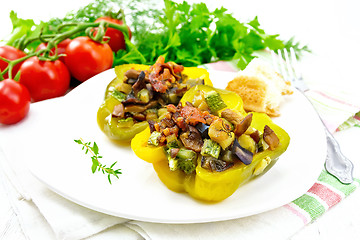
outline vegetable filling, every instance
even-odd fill
[[[151,134],[148,141],[148,145],[161,146],[164,148],[169,163],[169,167],[171,171],[181,170],[188,174],[192,173],[195,169],[198,163],[197,159],[200,158],[201,167],[213,171],[221,172],[233,166],[237,162],[241,162],[246,165],[251,164],[254,155],[267,149],[272,150],[276,149],[279,144],[279,139],[273,130],[269,126],[265,125],[264,129],[255,129],[250,126],[252,121],[252,112],[245,116],[234,110],[228,109],[218,93],[214,91],[206,93],[199,91],[192,104],[187,101],[184,107],[181,102],[176,107],[173,103],[166,106],[166,111],[159,122],[148,120]],[[201,101],[202,97],[205,101]]]
[[[125,72],[124,80],[112,90],[112,96],[121,102],[113,108],[112,117],[118,119],[118,125],[126,127],[131,127],[131,125],[142,121],[158,119],[163,111],[158,110],[168,104],[168,103],[177,104],[186,91],[191,87],[195,85],[204,84],[204,79],[190,79],[184,74],[182,74],[184,67],[171,62],[164,63],[164,59],[161,55],[156,62],[149,70],[141,71],[131,69]]]

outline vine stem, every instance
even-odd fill
[[[81,137],[80,138],[81,142],[85,143],[83,144],[91,154],[95,156],[95,154],[91,149]]]
[[[103,171],[107,172],[105,173],[111,173],[115,171],[113,170],[103,166],[99,161],[97,158],[97,155],[92,151],[91,147],[88,146],[85,141],[81,138],[79,139],[83,142],[83,146],[85,146],[88,151],[94,156],[95,156],[95,159],[97,163],[97,167]]]
[[[55,47],[62,41],[72,36],[77,33],[82,31],[86,31],[86,29],[99,27],[102,30],[97,32],[101,32],[101,35],[97,33],[95,37],[91,35],[93,31],[87,31],[90,38],[95,41],[102,42],[106,29],[110,27],[118,30],[123,33],[125,38],[129,39],[129,33],[128,26],[124,24],[122,25],[104,21],[101,21],[96,23],[69,23],[59,26],[58,31],[67,26],[75,26],[74,28],[54,35],[49,35],[39,36],[35,38],[28,39],[23,42],[19,43],[19,49],[24,50],[28,44],[34,41],[41,39],[45,39],[50,38],[48,42],[47,47],[38,51],[29,53],[24,57],[10,61],[4,59],[0,57],[1,60],[8,62],[8,66],[0,73],[0,81],[4,79],[4,75],[7,71],[9,76],[12,80],[12,70],[15,65],[26,60],[31,57],[36,56],[38,57],[44,54],[51,52],[51,49]],[[59,57],[56,50],[55,56],[46,56],[42,57],[42,61],[55,61]],[[17,81],[16,79],[13,80]]]

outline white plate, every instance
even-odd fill
[[[32,111],[25,129],[29,138],[24,150],[28,159],[32,160],[29,166],[33,174],[51,189],[62,196],[74,202],[94,210],[116,216],[137,220],[162,223],[195,223],[225,220],[243,217],[263,212],[286,204],[300,196],[310,188],[321,172],[326,155],[326,143],[323,128],[312,106],[300,93],[296,92],[287,98],[281,109],[282,116],[273,120],[289,133],[291,141],[287,151],[283,154],[275,165],[265,174],[253,180],[241,187],[229,198],[219,203],[209,204],[197,201],[185,194],[181,194],[170,191],[161,183],[151,165],[136,157],[129,146],[120,146],[108,140],[98,127],[96,119],[96,115],[98,108],[102,102],[106,86],[115,76],[114,70],[111,69],[96,76],[77,87],[65,97],[55,100],[32,105]],[[123,173],[118,179],[113,178],[111,186],[106,176],[99,172],[92,174],[90,155],[85,155],[80,146],[73,141],[81,137],[86,141],[97,141],[102,157],[102,163],[109,165],[115,161],[119,162],[115,167],[121,168]],[[210,71],[212,82],[218,87],[225,87],[226,83],[233,78],[234,73]],[[43,141],[33,141],[34,137]]]

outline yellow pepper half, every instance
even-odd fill
[[[155,170],[161,181],[171,190],[177,192],[186,192],[191,196],[197,199],[206,201],[215,202],[221,201],[227,198],[233,194],[239,186],[247,182],[253,177],[262,172],[267,165],[264,166],[264,161],[268,162],[276,160],[288,147],[290,139],[288,134],[281,128],[272,122],[272,121],[265,113],[253,113],[253,118],[251,126],[257,129],[263,129],[266,124],[275,132],[279,139],[280,143],[275,150],[266,150],[254,155],[251,165],[246,165],[239,161],[236,162],[234,166],[222,172],[217,172],[208,170],[201,167],[201,155],[198,159],[198,163],[195,172],[190,174],[185,174],[182,170],[170,171],[168,164],[168,160],[162,147],[154,147],[147,144],[150,134],[149,127],[137,135],[131,142],[131,146],[136,155],[140,158],[148,162],[152,163]]]
[[[115,72],[117,77],[109,83],[106,89],[105,93],[105,97],[104,101],[98,110],[97,117],[97,121],[100,128],[110,139],[118,141],[128,141],[132,139],[136,134],[144,130],[148,125],[147,121],[139,122],[133,124],[129,127],[123,124],[119,124],[117,117],[113,117],[112,113],[115,106],[121,103],[118,99],[115,98],[112,94],[117,85],[121,84],[124,80],[124,73],[131,69],[140,70],[149,70],[150,66],[146,65],[136,64],[126,64],[124,65],[120,65],[115,67]],[[209,77],[209,74],[206,69],[194,67],[185,67],[183,71],[182,70],[182,75],[186,75],[190,79],[198,79],[196,78],[204,79],[204,84],[212,86],[212,83]]]
[[[163,147],[157,147],[146,144],[151,134],[149,128],[136,135],[131,142],[131,146],[136,155],[140,158],[152,164],[160,180],[171,190],[177,192],[186,192],[191,196],[197,199],[209,202],[216,202],[224,200],[233,194],[239,186],[247,182],[253,177],[262,173],[271,161],[275,161],[288,147],[290,139],[288,134],[281,128],[272,122],[271,118],[262,113],[253,113],[251,127],[262,131],[267,124],[275,133],[279,139],[279,145],[273,150],[268,149],[258,153],[254,154],[251,164],[245,166],[241,161],[237,161],[234,166],[222,172],[212,171],[201,167],[201,156],[199,155],[197,166],[195,171],[190,174],[187,174],[180,170],[171,171]],[[241,112],[242,111],[242,101],[238,102],[238,96],[233,96],[230,92],[217,89],[224,101],[228,106],[233,107]],[[186,93],[181,101],[191,101],[192,97],[195,96],[195,92],[201,89],[204,91],[210,91],[215,88],[205,86],[195,86]],[[240,103],[237,106],[236,102]]]

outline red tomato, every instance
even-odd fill
[[[66,54],[65,61],[66,65],[70,71],[71,75],[77,79],[82,82],[112,67],[113,59],[113,53],[111,49],[107,43],[103,44],[96,42],[92,40],[88,37],[81,36],[72,40],[68,46],[67,46],[65,54]]]
[[[14,47],[5,45],[6,46],[0,46],[0,56],[4,58],[9,60],[13,60],[21,58],[26,56],[26,54],[22,51]],[[21,65],[21,63],[15,65],[12,71],[12,77],[16,77],[15,76],[19,69]],[[0,59],[0,72],[4,70],[8,65],[8,63]],[[7,78],[8,78],[8,73],[7,73],[2,77]]]
[[[114,52],[116,52],[121,49],[126,49],[126,47],[123,33],[120,31],[116,29],[112,28],[108,28],[105,33],[105,36],[108,36],[110,39],[108,43],[111,48]],[[122,20],[114,19],[110,17],[106,16],[105,16],[97,19],[95,22],[105,21],[121,25],[123,25],[123,21]],[[131,39],[131,32],[129,27],[128,26],[129,34],[129,39]]]
[[[42,61],[37,57],[32,57],[24,61],[20,69],[21,74],[20,79],[20,83],[26,86],[30,93],[31,97],[34,102],[61,96],[65,94],[69,87],[70,81],[70,76],[69,72],[64,63],[59,60],[53,61]]]
[[[6,79],[0,82],[0,123],[5,124],[13,124],[18,122],[24,118],[27,114],[29,110],[30,106],[30,95],[26,87],[18,82],[11,79]]]
[[[65,54],[65,51],[67,46],[71,41],[72,40],[68,38],[60,42],[57,46],[58,55],[59,54]],[[47,43],[41,43],[36,49],[36,51],[38,51],[47,47]],[[53,48],[52,47],[50,56],[56,55],[55,54],[55,48]],[[58,59],[64,62],[64,56],[63,56]]]

